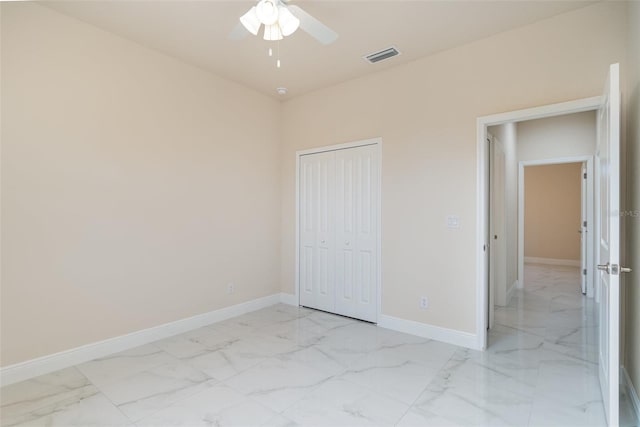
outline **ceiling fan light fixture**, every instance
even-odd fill
[[[236,25],[229,35],[230,40],[240,40],[249,33],[259,37],[261,29],[264,23],[263,38],[268,41],[278,41],[293,34],[300,28],[324,45],[332,44],[338,38],[338,34],[334,31],[296,5],[287,4],[287,0],[254,0],[257,4],[239,18],[242,25]]]
[[[288,36],[294,33],[298,29],[300,24],[300,20],[291,13],[288,8],[281,6],[279,8],[279,14],[278,23],[280,27],[283,36]]]
[[[240,17],[240,21],[247,31],[248,31],[254,35],[257,35],[260,28],[261,24],[256,12],[256,7],[254,6],[246,13]]]
[[[256,14],[259,20],[265,25],[270,25],[275,24],[278,20],[279,11],[277,6],[274,0],[261,0],[256,7]]]
[[[263,39],[269,41],[273,41],[282,40],[283,38],[283,34],[280,29],[280,27],[277,23],[275,24],[269,25],[265,25]]]

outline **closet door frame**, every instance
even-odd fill
[[[306,150],[296,151],[296,227],[295,268],[295,296],[294,300],[296,305],[300,306],[300,249],[301,245],[300,220],[300,172],[301,156],[358,147],[375,145],[377,150],[377,203],[375,208],[377,209],[377,238],[376,247],[377,255],[376,290],[376,323],[378,323],[381,312],[381,299],[382,295],[381,282],[381,268],[382,264],[381,247],[381,229],[382,183],[381,179],[382,171],[382,138],[369,139],[334,145],[319,147]]]

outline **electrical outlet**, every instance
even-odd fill
[[[233,294],[235,291],[235,284],[231,282],[232,283],[228,283],[227,288],[227,294]]]
[[[426,309],[428,306],[428,298],[425,296],[424,296],[420,298],[420,306],[422,309]]]

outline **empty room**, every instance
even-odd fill
[[[640,1],[468,1],[98,0],[94,1],[0,1],[0,426],[636,426],[640,415]]]

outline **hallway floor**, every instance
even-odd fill
[[[279,305],[0,389],[1,425],[123,426],[353,426],[357,425],[404,426],[603,426],[605,422],[597,375],[597,333],[594,304],[580,294],[577,268],[527,265],[525,290],[516,292],[509,306],[497,309],[488,351],[478,352],[380,328],[370,324],[309,309]]]

